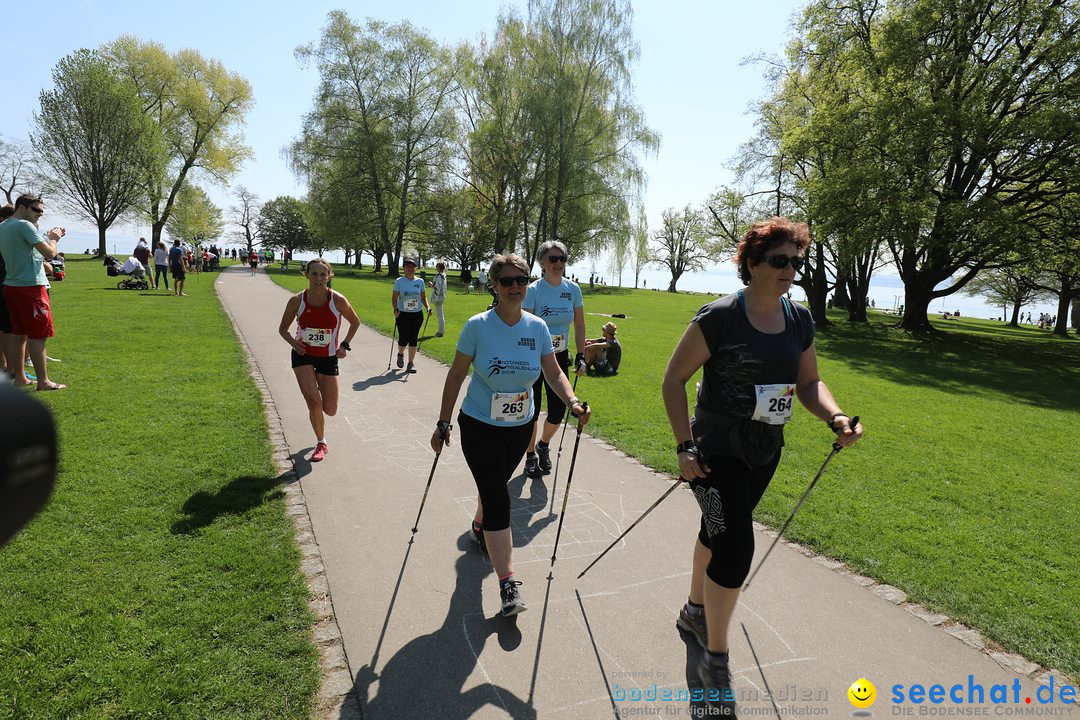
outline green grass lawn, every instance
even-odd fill
[[[861,416],[866,428],[865,441],[837,457],[789,530],[791,537],[862,572],[907,591],[911,598],[973,626],[1003,646],[1050,667],[1080,678],[1080,576],[1077,553],[1080,530],[1080,387],[1077,370],[1080,342],[1074,334],[1065,339],[1030,327],[1012,329],[995,322],[970,319],[932,321],[941,332],[927,340],[888,328],[889,317],[874,312],[868,326],[851,326],[837,310],[834,325],[818,333],[817,348],[822,375],[846,411]],[[676,471],[673,443],[659,388],[668,357],[695,311],[711,299],[707,296],[604,288],[584,292],[588,335],[597,338],[607,318],[592,313],[624,313],[627,319],[615,319],[625,351],[618,377],[581,379],[576,393],[595,408],[590,431],[660,471]],[[756,516],[775,526],[780,526],[830,451],[831,433],[800,408],[788,430],[784,461]],[[391,331],[390,281],[367,271],[351,273],[340,268],[333,287],[346,294],[365,323],[389,335]],[[452,277],[446,309],[448,334],[436,339],[434,319],[428,327],[422,351],[446,362],[452,359],[458,330],[467,318],[488,306],[488,294],[466,295]],[[271,276],[292,291],[306,286],[298,271]]]
[[[318,654],[310,640],[312,622],[291,521],[285,515],[281,481],[274,470],[262,403],[236,339],[211,287],[216,273],[189,278],[186,299],[161,291],[118,291],[99,261],[70,256],[65,280],[51,291],[58,335],[48,343],[51,378],[70,385],[66,391],[36,394],[52,408],[61,440],[61,467],[55,494],[44,512],[0,552],[0,718],[253,718],[308,718],[319,679]]]

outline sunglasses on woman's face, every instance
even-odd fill
[[[778,269],[785,269],[790,264],[795,272],[800,272],[806,261],[803,257],[790,257],[783,255],[774,255],[772,256],[767,256],[763,259],[773,268]]]
[[[550,263],[554,264],[557,263],[566,263],[568,259],[567,256],[549,255],[545,259]]]
[[[528,285],[530,281],[528,276],[520,275],[522,276],[506,277],[498,277],[497,282],[504,288],[508,288],[515,284],[523,287]]]

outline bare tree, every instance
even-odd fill
[[[37,174],[31,147],[27,142],[20,140],[7,141],[0,137],[0,187],[3,191],[8,204],[13,204],[16,197],[20,194],[18,190],[27,190],[31,186],[37,185],[36,176]]]
[[[663,211],[661,228],[653,237],[659,244],[654,262],[667,267],[672,275],[668,288],[668,292],[676,292],[676,283],[685,272],[704,269],[707,263],[715,259],[715,251],[708,242],[701,213],[687,205],[681,210],[670,208]]]
[[[237,204],[230,207],[231,217],[230,222],[241,230],[231,232],[231,237],[238,241],[246,244],[248,254],[250,254],[259,237],[259,229],[258,222],[261,211],[261,205],[258,201],[258,196],[241,184],[233,193],[237,200]]]

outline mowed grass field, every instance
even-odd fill
[[[188,277],[188,298],[177,298],[169,292],[117,290],[99,260],[68,258],[66,279],[51,290],[58,335],[48,343],[50,377],[70,386],[66,391],[35,394],[51,408],[59,431],[61,465],[55,493],[47,508],[0,553],[0,718],[55,720],[79,718],[291,718],[307,720],[319,679],[317,651],[310,640],[312,620],[291,521],[285,515],[281,481],[273,468],[263,406],[233,332],[213,292],[214,273]]]
[[[788,531],[791,537],[880,581],[902,588],[916,601],[979,629],[989,638],[1048,667],[1080,678],[1080,347],[1075,334],[1064,339],[1031,327],[1013,329],[996,322],[967,319],[934,321],[939,333],[924,340],[887,327],[893,320],[876,312],[867,325],[849,325],[839,310],[816,340],[821,374],[847,412],[860,415],[867,431],[863,442],[836,458]],[[676,472],[674,446],[659,388],[669,355],[694,313],[713,298],[707,296],[584,286],[588,336],[597,338],[610,313],[626,314],[616,321],[624,350],[622,368],[615,378],[581,378],[576,393],[595,408],[589,431],[660,471]],[[831,432],[800,407],[788,429],[783,462],[755,517],[776,527],[782,524],[831,449]],[[389,336],[392,328],[391,281],[366,270],[352,272],[340,267],[333,287],[347,295],[364,322]],[[434,338],[436,320],[429,323],[421,351],[450,363],[461,324],[490,303],[487,293],[466,295],[452,276],[446,310],[448,330],[445,338]],[[292,291],[307,286],[299,272],[273,273],[273,279]],[[698,377],[687,385],[691,402]]]

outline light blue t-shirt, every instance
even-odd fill
[[[21,287],[48,286],[43,264],[43,257],[34,246],[46,239],[30,221],[10,218],[0,224],[0,253],[3,257],[6,268],[5,286]]]
[[[577,284],[563,277],[560,285],[552,285],[542,277],[529,285],[522,307],[545,321],[559,351],[568,350],[569,344],[569,329],[574,319],[575,309],[583,307],[581,290]]]
[[[395,280],[392,290],[399,293],[397,305],[397,309],[402,312],[420,312],[423,307],[421,296],[424,291],[426,286],[423,280],[416,276],[412,281],[403,275]]]
[[[532,386],[541,373],[541,357],[553,353],[551,337],[546,324],[536,317],[524,312],[519,321],[511,326],[506,324],[493,309],[473,316],[466,322],[460,334],[457,345],[458,351],[473,358],[471,378],[461,410],[465,415],[496,426],[519,426],[531,422],[533,414]]]

